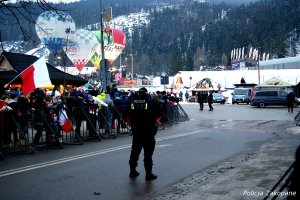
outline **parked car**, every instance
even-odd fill
[[[213,93],[213,103],[218,103],[225,104],[225,100],[226,101],[224,96],[220,93]]]
[[[271,106],[275,105],[280,106],[287,106],[287,92],[282,90],[267,90],[263,91],[259,91],[255,92],[255,94],[251,102],[251,106],[263,107],[267,106]],[[296,97],[295,100],[295,106],[299,105],[299,101]]]
[[[249,104],[251,100],[251,88],[234,88],[234,90],[232,96],[232,104],[238,103],[237,104],[241,103],[245,103]]]

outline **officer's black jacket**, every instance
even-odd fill
[[[127,112],[130,123],[130,125],[134,128],[152,128],[156,126],[156,119],[162,116],[162,110],[160,105],[157,100],[146,94],[135,94],[132,99],[128,102],[127,108]]]

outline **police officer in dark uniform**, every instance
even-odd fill
[[[214,92],[210,91],[207,99],[209,107],[209,111],[213,111],[213,105],[212,107],[213,101],[213,94],[212,93]]]
[[[135,178],[140,175],[136,170],[138,163],[139,155],[142,149],[144,150],[144,165],[146,173],[145,179],[148,181],[156,179],[157,175],[153,174],[152,171],[153,162],[152,157],[155,147],[155,136],[157,132],[157,121],[162,115],[162,110],[159,103],[147,93],[147,89],[143,87],[138,92],[134,94],[132,100],[129,102],[127,112],[128,110],[128,119],[131,126],[133,138],[132,141],[132,146],[129,163],[130,167],[130,171],[129,178]]]
[[[197,98],[200,108],[199,110],[203,110],[204,106],[204,97],[205,99],[203,92],[201,91],[200,90],[197,94]]]

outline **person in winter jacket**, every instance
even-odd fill
[[[114,106],[114,103],[109,94],[106,94],[106,99],[103,101],[108,105],[107,107],[103,107],[102,112],[103,110],[104,118],[104,123],[105,133],[111,133],[112,122]]]
[[[212,107],[213,101],[213,93],[214,92],[210,91],[207,99],[209,107],[209,111],[213,111],[213,105]]]

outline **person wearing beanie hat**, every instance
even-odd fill
[[[114,94],[114,98],[119,97],[120,97],[120,96],[119,92],[115,92]]]
[[[54,95],[52,99],[52,100],[54,104],[61,103],[62,99],[61,101],[61,94],[56,90],[54,91]]]

